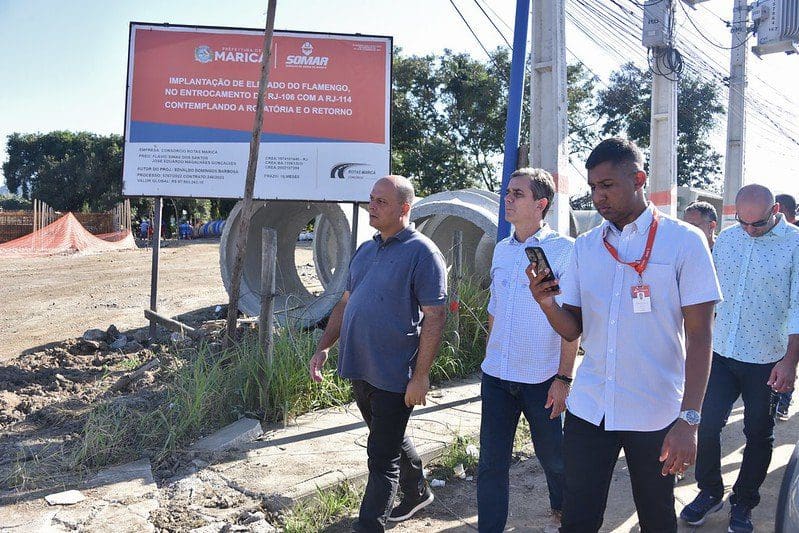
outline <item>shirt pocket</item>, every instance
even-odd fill
[[[653,310],[658,308],[665,309],[671,309],[676,305],[679,309],[680,305],[679,290],[676,270],[674,265],[667,264],[649,263],[642,276],[644,285],[648,285],[650,290],[651,304]],[[627,295],[631,302],[632,295]],[[636,281],[635,286],[639,283]]]

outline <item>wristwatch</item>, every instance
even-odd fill
[[[684,410],[679,413],[679,418],[683,420],[688,424],[692,426],[695,426],[699,424],[701,420],[701,415],[697,410]]]

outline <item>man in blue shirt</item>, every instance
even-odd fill
[[[724,488],[721,471],[720,434],[738,397],[742,397],[744,405],[744,431],[746,443],[738,477],[732,489],[729,531],[735,533],[754,531],[750,512],[760,501],[759,489],[766,477],[772,454],[776,394],[793,390],[799,351],[799,228],[787,223],[771,191],[760,185],[752,184],[741,188],[736,197],[737,224],[721,232],[713,249],[713,257],[724,299],[718,306],[713,335],[713,359],[698,434],[698,451],[695,474],[701,493],[681,512],[681,518],[692,525],[701,525],[710,513],[720,510],[723,505]]]
[[[423,479],[421,459],[404,431],[414,405],[424,405],[429,386],[429,372],[439,348],[446,318],[446,274],[443,256],[432,241],[414,229],[408,220],[415,193],[411,181],[401,176],[388,176],[376,182],[370,195],[369,210],[370,223],[379,233],[360,246],[350,262],[347,289],[334,309],[309,365],[313,381],[322,381],[321,371],[331,347],[339,340],[338,373],[351,381],[356,402],[369,428],[367,447],[369,475],[355,531],[383,532],[387,521],[403,521],[433,501],[433,495]],[[403,489],[403,501],[392,510],[398,485]]]

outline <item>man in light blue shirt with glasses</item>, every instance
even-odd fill
[[[552,176],[543,169],[522,168],[511,174],[504,199],[506,220],[514,226],[514,233],[496,244],[491,267],[491,292],[488,308],[489,337],[487,342],[481,388],[482,405],[477,495],[478,509],[478,528],[481,533],[500,533],[505,530],[509,501],[509,476],[514,438],[521,413],[527,419],[535,451],[546,477],[551,514],[546,530],[557,530],[561,525],[561,513],[563,505],[564,465],[562,453],[563,438],[561,417],[570,388],[578,343],[564,340],[554,331],[529,290],[529,281],[525,271],[530,262],[525,248],[541,246],[555,275],[559,277],[569,265],[574,240],[552,230],[544,219],[552,204],[556,189]]]
[[[760,185],[753,184],[742,187],[736,198],[737,224],[721,232],[713,249],[713,256],[724,300],[718,304],[713,337],[713,356],[711,372],[702,408],[702,417],[698,433],[698,452],[695,472],[700,492],[696,499],[683,509],[681,517],[691,525],[700,525],[709,514],[723,507],[724,486],[722,480],[720,434],[738,397],[743,397],[745,446],[739,474],[732,490],[729,532],[752,532],[751,510],[760,502],[759,489],[766,477],[772,454],[774,419],[777,394],[793,390],[799,353],[799,229],[785,220],[771,191]]]

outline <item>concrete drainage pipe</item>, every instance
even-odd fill
[[[264,227],[276,228],[278,235],[275,310],[276,319],[283,324],[289,323],[302,327],[309,327],[327,317],[345,289],[347,268],[350,255],[351,215],[352,207],[348,204],[301,202],[295,201],[255,201],[253,205],[241,284],[239,309],[251,317],[260,314],[261,234]],[[295,259],[298,237],[310,220],[316,220],[320,231],[314,241],[314,254],[317,276],[323,288],[322,292],[314,295],[302,281]],[[237,238],[241,224],[242,202],[238,202],[230,214],[220,241],[220,270],[225,289],[229,292]],[[359,232],[362,241],[369,236],[368,217],[361,216],[358,225],[368,226]]]
[[[337,231],[338,224],[334,221],[330,221],[326,215],[319,215],[316,220],[314,228],[313,255],[317,275],[323,287],[327,288],[333,281],[337,270],[341,268],[341,257],[339,253],[340,248],[338,243],[341,239]],[[368,212],[366,208],[367,204],[360,204],[359,211],[358,238],[358,244],[370,239],[374,234],[376,230],[369,225]],[[342,216],[344,216],[350,228],[352,227],[352,204],[339,204]],[[349,262],[350,249],[348,244],[344,258],[343,265],[345,270]]]
[[[463,233],[463,262],[465,271],[487,279],[490,274],[491,262],[496,239],[499,204],[499,196],[489,191],[473,189],[441,192],[419,200],[412,208],[411,219],[420,231],[434,241],[441,250],[448,262],[451,262],[451,249],[454,232],[460,229]]]

